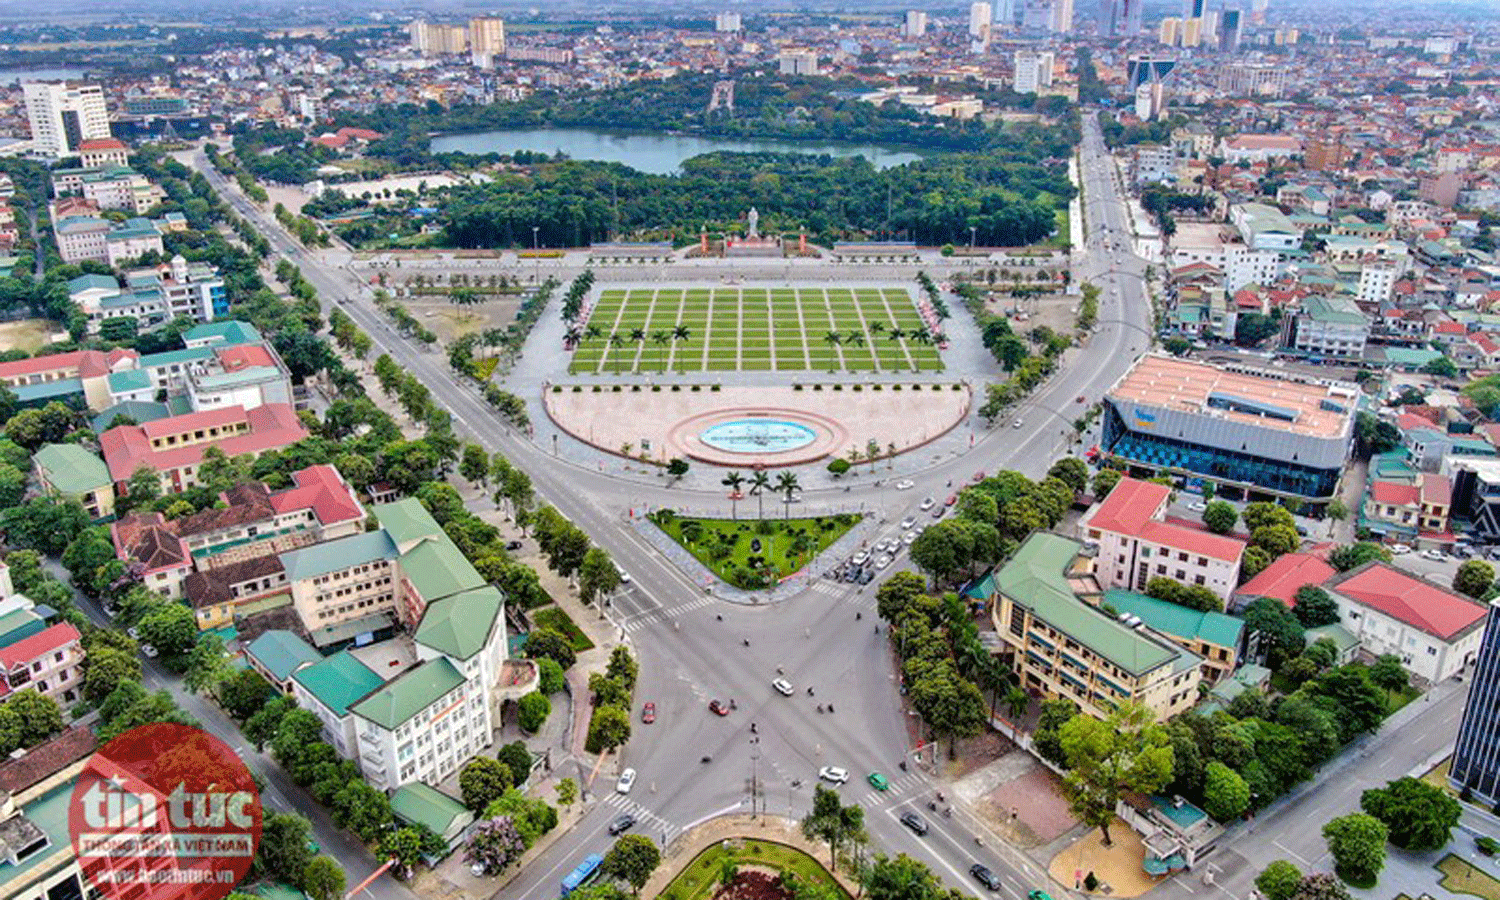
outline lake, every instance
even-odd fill
[[[433,139],[429,147],[433,153],[454,152],[477,154],[493,153],[509,154],[519,150],[551,154],[560,150],[573,159],[618,162],[640,171],[657,174],[668,174],[678,171],[683,160],[715,151],[750,152],[790,152],[841,157],[863,155],[877,168],[883,169],[919,160],[931,154],[918,151],[852,143],[778,140],[774,139],[734,139],[632,132],[584,128],[526,128],[443,135]]]
[[[0,84],[12,84],[24,81],[41,81],[74,80],[83,78],[85,73],[82,69],[66,68],[32,68],[30,69],[0,69]]]

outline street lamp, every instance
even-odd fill
[[[971,238],[969,247],[970,251],[973,251],[975,247],[975,242],[977,226],[970,226]]]

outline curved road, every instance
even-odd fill
[[[749,810],[752,778],[765,812],[798,817],[807,811],[818,768],[829,763],[850,769],[852,778],[841,793],[864,804],[872,847],[922,858],[951,884],[976,889],[966,870],[974,859],[988,864],[1015,892],[1045,883],[1045,874],[958,808],[952,819],[936,818],[927,837],[917,838],[896,821],[902,810],[924,807],[935,788],[915,764],[904,774],[897,767],[911,750],[886,637],[876,633],[872,592],[824,581],[783,604],[750,606],[717,602],[638,536],[625,517],[630,505],[681,506],[685,490],[631,482],[560,461],[498,419],[470,386],[454,378],[442,354],[424,351],[394,334],[353,276],[304,251],[270,216],[235,192],[199,153],[191,160],[231,204],[269,238],[276,251],[296,263],[323,297],[345,300],[344,308],[384,352],[425,382],[454,417],[456,429],[528,470],[539,497],[562,511],[634,577],[612,608],[642,663],[636,702],[655,701],[659,717],[653,726],[637,723],[620,765],[639,770],[635,788],[627,797],[613,792],[613,772],[606,772],[586,792],[601,803],[502,892],[505,897],[548,897],[579,857],[608,847],[607,823],[624,809],[636,813],[639,832],[668,841],[687,827],[724,812]],[[1074,278],[1101,284],[1100,324],[1088,345],[1012,414],[1027,426],[991,430],[969,452],[914,475],[916,490],[892,493],[867,484],[837,493],[839,502],[862,502],[892,522],[912,513],[923,496],[943,496],[945,481],[965,482],[972,471],[1013,468],[1036,477],[1067,447],[1053,415],[1067,421],[1079,410],[1078,395],[1095,402],[1148,345],[1149,305],[1144,298],[1144,262],[1130,253],[1129,218],[1097,126],[1087,117],[1081,154],[1088,239],[1075,260]],[[738,709],[723,719],[707,712],[709,698],[735,699]],[[769,688],[779,666],[797,689],[786,698]],[[876,769],[892,779],[891,791],[877,793],[862,777]],[[721,494],[690,494],[696,507],[728,506]],[[831,492],[808,491],[806,511],[834,498]],[[589,774],[581,760],[567,760],[583,781]],[[833,702],[837,713],[818,715],[814,706]],[[899,533],[892,523],[871,540]]]

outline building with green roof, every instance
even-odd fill
[[[406,580],[427,603],[450,595],[484,586],[484,581],[458,548],[445,535],[440,539],[425,539],[400,556],[401,570]]]
[[[441,527],[416,498],[407,498],[398,501],[376,505],[370,511],[403,554],[425,538],[446,537]]]
[[[995,572],[991,612],[1003,659],[1018,673],[1024,689],[1069,698],[1090,714],[1103,717],[1117,703],[1127,700],[1141,702],[1163,720],[1189,708],[1197,701],[1202,659],[1141,625],[1126,624],[1098,607],[1102,592],[1093,574],[1093,559],[1077,541],[1044,531],[1032,534],[1005,565]]]
[[[348,755],[356,745],[353,717],[347,714],[350,706],[383,688],[385,680],[348,651],[345,650],[299,669],[291,676],[291,691],[300,706],[313,712],[322,723],[329,742],[341,755]]]
[[[475,817],[462,803],[430,786],[419,782],[415,782],[398,788],[391,796],[391,810],[398,820],[407,824],[424,826],[445,839],[448,843],[450,851],[455,848],[469,825],[473,822]]]
[[[504,598],[494,586],[486,586],[437,600],[429,605],[413,637],[417,643],[458,660],[468,660],[495,641],[495,629],[504,630]]]
[[[466,677],[447,656],[438,656],[409,670],[349,707],[357,743],[355,758],[365,779],[377,789],[389,790],[414,781],[438,784],[493,741],[486,686],[480,677]]]
[[[1138,620],[1154,631],[1165,636],[1202,659],[1205,679],[1214,683],[1231,673],[1237,665],[1243,646],[1244,620],[1221,612],[1197,610],[1135,592],[1123,590],[1109,590],[1103,595],[1102,608],[1131,626]]]
[[[113,480],[104,461],[94,454],[76,444],[44,444],[32,457],[34,474],[44,491],[57,496],[78,501],[94,520],[99,521],[113,516],[115,497]]]
[[[289,693],[292,675],[300,668],[321,661],[324,657],[304,640],[291,631],[277,629],[267,631],[257,637],[245,647],[245,656],[251,668],[284,693]]]

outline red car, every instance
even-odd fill
[[[956,503],[957,499],[957,494],[953,494],[946,499],[944,503],[945,506],[952,506]]]
[[[971,480],[975,483],[977,483],[984,480],[986,473],[982,470],[974,473]]]
[[[726,716],[730,713],[728,707],[717,699],[715,699],[709,702],[709,710],[719,716]]]
[[[653,724],[656,718],[656,707],[654,703],[649,702],[644,704],[642,712],[642,722],[645,724]]]

